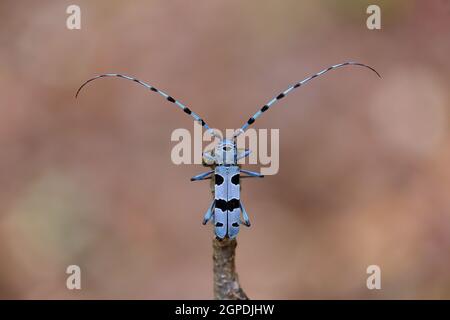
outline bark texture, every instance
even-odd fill
[[[239,283],[238,276],[235,267],[235,254],[237,243],[236,239],[231,240],[228,238],[221,240],[214,238],[213,243],[213,260],[214,266],[213,265],[214,278],[214,297],[218,300],[249,300]]]

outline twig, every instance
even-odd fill
[[[214,265],[213,269],[214,275],[214,297],[218,300],[247,300],[249,299],[243,290],[240,286],[235,268],[235,251],[237,244],[236,239],[232,239],[226,238],[222,240],[215,238],[213,241],[213,261]]]

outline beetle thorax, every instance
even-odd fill
[[[236,153],[237,151],[235,142],[234,142],[230,140],[224,140],[226,139],[222,140],[221,140],[215,148],[214,152],[214,156],[216,164],[221,165],[232,165],[236,163]]]

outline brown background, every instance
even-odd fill
[[[186,103],[216,128],[236,128],[267,101],[290,84],[335,63],[353,59],[375,66],[383,76],[381,80],[366,70],[351,67],[335,71],[290,95],[256,122],[255,128],[280,128],[280,170],[277,175],[244,182],[242,196],[254,225],[239,234],[237,265],[243,287],[252,299],[369,298],[450,298],[450,169],[449,96],[450,2],[437,0],[431,1],[158,1],[75,1],[82,9],[82,30],[73,31],[66,29],[66,8],[73,1],[0,1],[0,298],[146,298],[212,298],[211,226],[203,227],[200,221],[211,200],[207,182],[190,183],[189,178],[203,170],[200,165],[172,165],[170,133],[177,128],[193,129],[191,120],[169,103],[135,85],[116,79],[102,80],[87,88],[78,100],[73,99],[77,87],[88,78],[102,72],[118,72],[133,75],[164,90]],[[366,28],[366,7],[373,2],[382,7],[382,30],[372,32]],[[65,268],[72,263],[82,267],[82,291],[67,291]],[[382,267],[382,291],[369,291],[366,287],[366,268],[373,263]]]

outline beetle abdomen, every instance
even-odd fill
[[[215,199],[214,222],[216,236],[222,239],[226,236],[230,238],[236,237],[239,231],[241,209],[240,211],[240,201],[239,166],[216,166],[214,178],[215,180]]]

